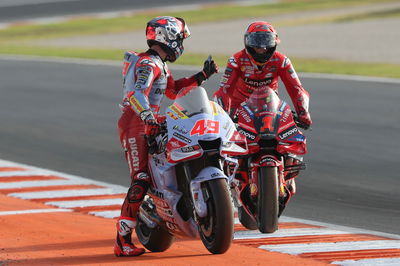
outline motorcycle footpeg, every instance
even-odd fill
[[[147,203],[143,202],[139,209],[139,213],[138,215],[141,220],[150,228],[154,228],[162,222],[161,218],[156,214],[155,215],[154,211]]]

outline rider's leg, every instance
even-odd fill
[[[147,173],[148,151],[144,136],[144,124],[138,116],[132,110],[127,110],[122,115],[118,123],[120,137],[121,143],[125,152],[125,156],[129,167],[131,179],[131,184],[121,209],[121,215],[117,222],[117,237],[114,248],[114,252],[116,256],[137,256],[142,254],[146,251],[144,249],[135,247],[131,239],[132,230],[136,225],[136,216],[141,203],[147,191],[149,185],[150,179]]]

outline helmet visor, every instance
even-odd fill
[[[182,22],[183,26],[182,39],[186,39],[187,38],[191,35],[188,27],[184,19],[177,17],[175,18]]]
[[[265,32],[257,32],[247,33],[245,37],[245,45],[250,47],[257,48],[271,48],[276,46],[276,34],[271,32],[267,32],[263,31]]]

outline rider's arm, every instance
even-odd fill
[[[197,80],[196,75],[190,76],[192,77],[187,77],[176,80],[175,81],[170,73],[169,74],[168,79],[168,83],[165,94],[168,98],[174,100],[176,97],[179,91],[183,88],[189,90],[199,85]]]
[[[130,69],[129,71],[135,71],[133,72],[135,82],[131,88],[130,87],[125,97],[124,101],[128,102],[133,110],[139,115],[141,115],[143,111],[151,110],[148,98],[148,93],[151,88],[154,81],[160,74],[160,70],[151,60],[147,59],[141,59],[136,63],[136,67]]]
[[[288,58],[285,56],[283,59],[282,65],[279,70],[279,74],[283,82],[294,105],[300,121],[306,130],[312,123],[311,117],[309,111],[309,94],[303,87],[295,71],[293,66]]]
[[[219,89],[213,94],[213,98],[221,105],[226,112],[230,113],[232,106],[231,108],[231,103],[230,96],[233,95],[233,91],[237,82],[239,76],[240,70],[236,61],[235,57],[232,56],[228,61],[225,71],[222,77],[220,82]]]
[[[199,86],[213,74],[218,72],[218,67],[216,63],[212,59],[210,55],[209,57],[204,63],[202,71],[199,72],[190,77],[182,78],[178,80],[173,80],[171,73],[169,73],[168,84],[165,95],[171,99],[175,99],[179,91],[183,88],[186,88],[184,93],[190,91],[194,87]]]
[[[303,111],[308,112],[309,100],[309,94],[304,88],[301,83],[293,66],[289,59],[285,56],[283,60],[281,68],[279,70],[279,75],[284,84],[297,112],[299,113]]]

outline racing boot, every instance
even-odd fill
[[[127,217],[120,217],[117,222],[116,227],[117,225],[117,235],[114,247],[114,254],[119,257],[122,256],[138,256],[145,253],[145,249],[136,247],[132,242],[131,238],[132,230],[135,227],[136,223],[135,219]]]

